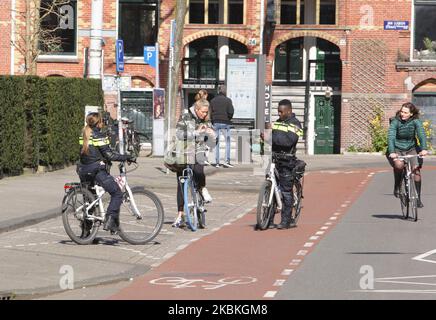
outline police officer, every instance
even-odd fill
[[[291,177],[293,168],[297,160],[295,156],[297,143],[300,137],[304,134],[300,123],[292,111],[292,103],[287,99],[279,101],[278,110],[279,118],[272,126],[272,149],[273,155],[280,154],[276,163],[279,176],[279,182],[283,197],[283,207],[281,211],[281,221],[279,225],[277,225],[277,229],[288,229],[296,226],[296,225],[291,216],[292,202],[292,181]]]
[[[119,231],[119,213],[122,202],[123,193],[114,179],[107,171],[107,164],[111,161],[128,161],[133,162],[137,159],[130,155],[122,155],[113,151],[110,147],[110,142],[107,136],[101,132],[103,125],[102,116],[98,113],[94,112],[89,114],[86,118],[86,124],[82,131],[82,135],[79,140],[81,146],[80,157],[80,164],[78,169],[78,173],[81,181],[95,181],[107,191],[112,196],[107,210],[106,219],[104,223],[103,229],[115,233]]]

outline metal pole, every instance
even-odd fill
[[[159,64],[159,44],[157,41],[155,45],[156,51],[156,71],[155,69],[156,75],[155,86],[156,88],[160,88],[160,81]]]
[[[101,66],[102,44],[102,36],[103,14],[103,0],[92,0],[92,10],[91,33],[90,39],[89,60],[89,66],[88,70],[89,74],[89,78],[101,78]]]
[[[119,73],[118,72],[116,78],[117,84],[117,88],[118,96],[117,101],[118,99],[118,108],[117,112],[118,128],[119,148],[119,153],[123,155],[124,153],[124,146],[123,127],[122,120],[121,93],[121,78]]]

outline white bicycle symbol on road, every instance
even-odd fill
[[[188,279],[181,277],[165,277],[151,280],[150,283],[157,285],[164,285],[171,286],[175,289],[192,288],[196,287],[200,287],[206,290],[212,290],[224,287],[230,285],[241,285],[253,283],[257,281],[257,279],[252,277],[246,276],[241,277],[227,277],[220,279],[216,281],[209,281],[202,279]]]

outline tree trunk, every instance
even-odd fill
[[[168,124],[170,129],[175,127],[177,122],[176,115],[176,111],[177,99],[179,91],[179,81],[181,61],[182,57],[183,45],[183,33],[185,21],[187,10],[186,0],[177,0],[175,10],[176,18],[175,16],[176,25],[176,29],[174,43],[174,62],[172,70],[172,75],[167,87],[167,91],[171,93],[171,101],[169,101],[171,106],[170,117],[171,123]]]

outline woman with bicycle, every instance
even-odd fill
[[[416,155],[425,156],[428,154],[427,150],[426,137],[422,122],[419,119],[419,110],[411,101],[403,104],[401,108],[392,121],[389,128],[388,135],[388,150],[389,156],[393,161],[394,185],[394,195],[398,198],[400,194],[400,188],[403,170],[404,166],[404,162],[399,160],[394,160],[400,155]],[[418,201],[417,206],[421,209],[423,206],[421,199],[421,186],[422,180],[420,172],[421,167],[418,163],[416,158],[411,158],[414,173],[416,189],[418,194]]]
[[[192,107],[185,111],[176,127],[176,139],[184,145],[186,153],[192,152],[193,157],[187,156],[187,164],[193,164],[192,168],[195,182],[202,195],[205,202],[211,202],[212,198],[209,193],[206,187],[206,178],[204,172],[204,167],[207,163],[206,151],[208,147],[214,147],[216,136],[209,118],[209,102],[203,98],[199,98]],[[179,182],[179,178],[182,174],[182,170],[177,170],[177,180],[178,184],[177,191],[177,201],[178,213],[172,227],[179,227],[183,225],[184,204],[182,187]]]
[[[110,161],[129,161],[134,162],[135,158],[130,155],[122,155],[113,151],[110,147],[110,142],[108,137],[101,132],[103,125],[103,121],[101,115],[96,112],[92,112],[86,118],[86,124],[82,131],[82,135],[79,141],[81,146],[80,157],[80,163],[78,169],[78,173],[82,182],[90,182],[95,181],[107,192],[111,195],[111,199],[107,211],[106,219],[104,223],[104,230],[116,233],[119,229],[119,213],[122,202],[122,198],[123,194],[115,180],[108,172],[107,165]]]

